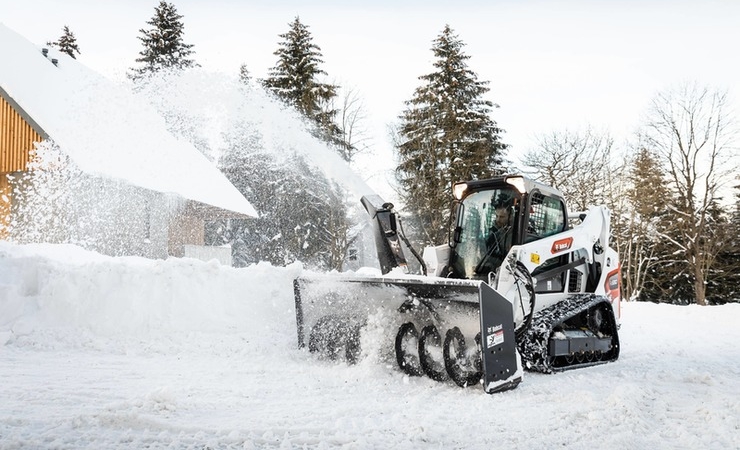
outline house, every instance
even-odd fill
[[[46,242],[78,242],[102,253],[117,255],[137,255],[158,258],[173,256],[217,257],[228,264],[231,250],[204,247],[204,230],[206,221],[211,219],[257,217],[255,209],[215,166],[191,144],[178,139],[168,132],[164,119],[144,100],[138,97],[127,87],[113,83],[67,55],[51,49],[39,48],[0,23],[0,171],[0,239],[8,239],[15,228],[17,236],[26,241],[37,239]],[[63,224],[62,229],[39,229],[37,218],[23,206],[33,203],[35,193],[25,185],[33,148],[43,142],[59,150],[73,169],[58,193],[69,196],[64,210],[54,210],[54,224]],[[20,222],[28,225],[29,230],[18,230]],[[42,207],[47,199],[35,199]]]

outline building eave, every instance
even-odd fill
[[[49,138],[49,134],[35,121],[33,119],[5,90],[1,85],[0,87],[0,96],[2,96],[26,123],[28,123],[36,133],[40,135],[44,140]]]

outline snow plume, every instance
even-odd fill
[[[84,173],[53,141],[48,140],[36,145],[27,173],[11,176],[15,200],[12,220],[6,230],[11,240],[20,243],[42,242],[80,245],[84,248],[111,255],[145,255],[151,257],[167,257],[162,252],[166,245],[153,246],[153,242],[166,242],[166,226],[156,226],[165,223],[185,205],[179,196],[160,194],[125,183]]]
[[[160,72],[136,84],[135,90],[150,102],[166,120],[169,131],[179,138],[190,142],[219,167],[229,180],[261,213],[255,222],[236,219],[217,221],[207,224],[206,243],[210,245],[231,244],[234,264],[239,267],[262,261],[282,266],[298,259],[309,267],[320,270],[343,270],[347,252],[355,237],[347,233],[357,224],[368,220],[358,199],[373,192],[338,154],[336,150],[313,136],[312,127],[299,113],[274,97],[257,84],[243,82],[225,75],[208,73],[199,68],[180,72]]]
[[[311,125],[296,111],[275,98],[255,82],[242,83],[237,76],[208,72],[199,67],[184,71],[176,72],[161,71],[136,86],[136,91],[150,101],[164,118],[170,131],[177,136],[192,143],[212,161],[217,162],[230,150],[230,141],[252,139],[258,139],[260,150],[272,157],[274,164],[291,167],[296,156],[318,169],[327,179],[340,185],[358,200],[361,195],[373,194],[372,190],[329,145],[313,136],[311,132]]]

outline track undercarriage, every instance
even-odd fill
[[[519,347],[526,369],[545,373],[549,373],[594,365],[616,360],[619,354],[618,328],[608,297],[592,294],[576,294],[550,307],[536,312],[533,316],[531,325],[526,331],[520,342]]]

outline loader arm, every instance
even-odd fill
[[[403,269],[404,272],[408,272],[406,260],[402,249],[397,227],[398,225],[396,212],[393,209],[393,204],[386,202],[378,195],[370,195],[361,197],[361,202],[373,222],[373,228],[378,258],[382,274],[386,274],[399,267]]]

